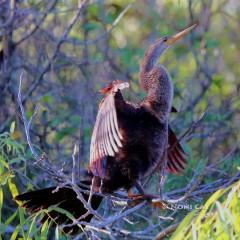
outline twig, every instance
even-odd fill
[[[76,171],[78,167],[76,164],[76,156],[78,152],[76,143],[74,146],[74,148],[72,156],[73,163],[72,170],[72,183],[74,184],[76,183],[77,171]]]
[[[20,40],[15,43],[16,46],[21,44],[22,43],[27,39],[33,35],[39,28],[44,21],[48,15],[54,8],[56,6],[57,0],[54,0],[46,10],[43,15],[37,23],[35,23],[35,27],[26,33],[25,36],[23,36]]]
[[[28,121],[26,116],[25,111],[23,107],[22,100],[21,91],[22,79],[23,73],[21,73],[20,78],[19,86],[18,97],[18,103],[20,107],[21,112],[24,126],[27,140],[27,142],[31,151],[31,152],[36,160],[38,161],[40,158],[40,157],[35,150],[32,144],[30,134],[30,130],[31,124],[33,120],[37,113],[37,106],[35,109],[33,114],[30,119],[30,121]]]
[[[117,213],[114,215],[106,219],[104,222],[97,224],[98,227],[103,227],[107,225],[111,224],[118,220],[119,220],[124,217],[125,217],[134,212],[140,209],[144,206],[146,205],[146,201],[142,202],[134,207],[127,210],[121,213],[122,214]]]
[[[180,223],[176,223],[166,228],[158,234],[155,238],[155,240],[158,240],[162,239],[171,233],[175,231],[179,224]]]

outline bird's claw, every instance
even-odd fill
[[[168,206],[167,202],[160,198],[155,198],[151,200],[151,205],[156,208],[165,209],[169,208],[168,207]]]

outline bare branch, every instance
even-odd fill
[[[15,43],[16,46],[19,45],[29,38],[37,31],[44,21],[50,12],[55,8],[57,1],[58,0],[53,0],[55,1],[52,1],[50,5],[46,9],[43,15],[38,22],[35,23],[35,27],[31,30],[28,31],[20,40]]]
[[[37,113],[37,108],[35,108],[34,113],[30,119],[30,121],[28,121],[26,116],[25,111],[23,107],[22,100],[21,91],[22,79],[23,73],[21,73],[20,78],[18,94],[18,103],[20,107],[21,112],[24,126],[26,135],[27,141],[28,144],[32,154],[37,161],[41,158],[40,157],[37,153],[33,146],[32,141],[31,143],[30,130],[31,124],[33,120]]]
[[[38,77],[35,81],[29,88],[27,92],[23,98],[23,104],[26,100],[32,93],[37,87],[40,83],[45,74],[50,68],[52,63],[55,59],[59,51],[62,44],[67,37],[74,25],[77,21],[81,13],[85,7],[88,2],[88,0],[83,0],[85,1],[79,1],[78,11],[76,13],[72,18],[70,21],[70,22],[61,36],[56,45],[52,56],[48,61],[47,63],[41,72]]]
[[[158,234],[155,238],[155,240],[159,240],[162,239],[168,235],[175,231],[179,224],[180,223],[176,223],[166,228]]]

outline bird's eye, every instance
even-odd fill
[[[163,38],[163,42],[166,42],[168,39],[168,37],[166,36],[164,37]]]

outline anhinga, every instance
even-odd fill
[[[105,95],[99,106],[99,109],[91,140],[89,174],[93,179],[86,184],[92,185],[93,192],[111,193],[120,188],[129,190],[137,184],[138,180],[146,176],[157,168],[161,168],[173,173],[178,173],[182,171],[186,164],[184,152],[174,133],[169,126],[169,116],[172,109],[173,89],[173,84],[166,69],[162,66],[157,64],[158,59],[163,53],[166,50],[192,30],[196,24],[171,37],[164,37],[157,40],[148,48],[141,63],[140,70],[140,84],[147,94],[144,100],[138,104],[134,104],[125,101],[120,91],[128,86],[128,83],[116,80],[100,91]],[[69,211],[77,218],[87,211],[86,210],[80,200],[77,199],[74,191],[67,188],[60,188],[57,192],[53,192],[54,188],[49,188],[22,194],[16,197],[16,200],[24,201],[23,206],[33,212],[35,212],[41,208],[46,208],[52,205],[59,203],[59,207],[63,208]],[[54,211],[50,216],[54,218],[56,223],[63,223],[67,221],[67,217]],[[94,209],[99,208],[102,198],[94,194],[91,200]],[[83,220],[90,221],[91,215]],[[76,226],[66,230],[76,230]],[[85,195],[86,200],[89,197]]]

